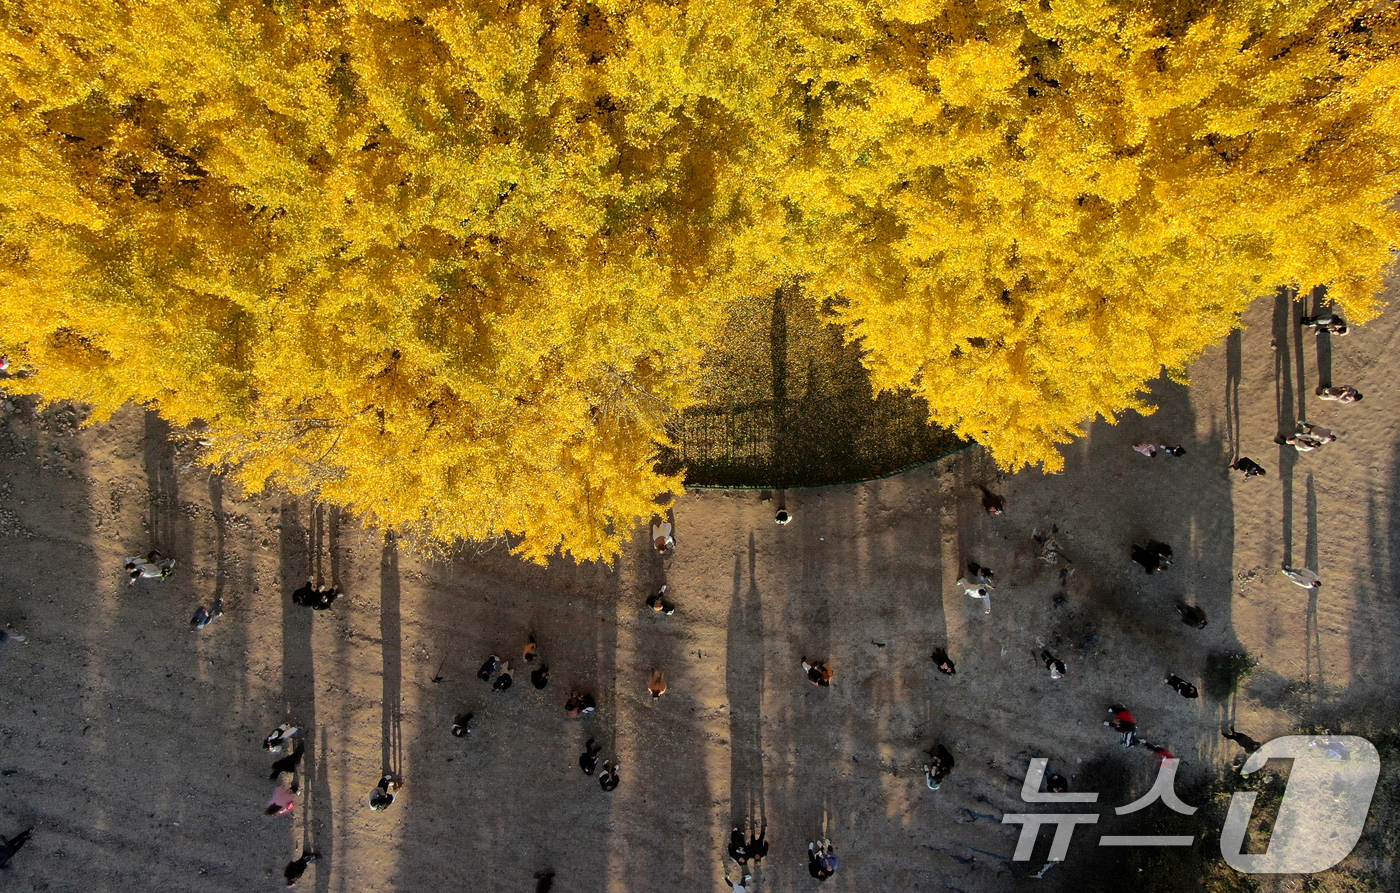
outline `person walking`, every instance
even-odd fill
[[[647,598],[646,605],[655,612],[664,614],[669,616],[675,613],[675,608],[674,604],[664,598],[668,587],[668,584],[663,584],[657,592]]]
[[[1314,316],[1301,318],[1300,322],[1301,326],[1314,328],[1316,334],[1328,333],[1343,336],[1347,334],[1349,330],[1344,318],[1332,312],[1324,312]]]
[[[279,785],[274,791],[273,797],[265,809],[265,813],[270,816],[277,816],[284,815],[292,811],[296,801],[295,792],[284,786]]]
[[[826,872],[828,877],[835,873],[839,867],[839,860],[829,839],[825,839],[819,842],[821,851],[821,863]]]
[[[935,663],[938,670],[942,673],[949,676],[956,675],[956,668],[955,664],[948,655],[946,649],[940,647],[935,649],[930,657]]]
[[[1242,456],[1231,465],[1231,469],[1241,471],[1246,479],[1256,476],[1263,476],[1267,474],[1266,469],[1250,458]]]
[[[1131,560],[1141,565],[1148,574],[1167,570],[1172,564],[1172,550],[1170,546],[1164,543],[1149,539],[1144,546],[1132,545]]]
[[[809,843],[809,860],[808,867],[810,875],[819,880],[824,880],[829,877],[829,873],[825,868],[822,861],[824,851],[817,849],[817,843]]]
[[[128,585],[134,585],[138,580],[143,578],[164,580],[169,577],[176,565],[176,559],[163,559],[160,552],[153,549],[146,557],[144,561],[135,557],[129,557],[125,559],[125,569],[128,574]]]
[[[196,630],[201,630],[223,615],[223,600],[221,596],[214,600],[211,608],[207,608],[203,605],[199,605],[190,622],[192,627]]]
[[[314,578],[308,578],[306,584],[293,592],[291,597],[294,604],[316,610],[328,610],[341,593],[337,586],[323,587],[314,586]]]
[[[610,761],[604,761],[599,779],[601,789],[606,792],[611,792],[620,784],[620,764]]]
[[[282,774],[287,773],[292,774],[293,778],[289,788],[295,793],[298,788],[296,774],[303,757],[305,748],[304,741],[298,739],[291,754],[281,757],[273,763],[269,781],[279,781]]]
[[[990,517],[999,517],[1004,514],[1005,506],[1004,496],[992,493],[987,487],[979,485],[982,495],[982,505],[984,509]]]
[[[1159,765],[1163,765],[1168,760],[1176,759],[1173,753],[1166,747],[1153,744],[1144,740],[1140,744],[1153,753]]]
[[[302,877],[307,867],[316,861],[317,854],[313,852],[306,852],[297,859],[289,862],[284,871],[287,888],[294,888]]]
[[[1199,697],[1199,693],[1196,686],[1179,677],[1174,674],[1170,674],[1164,682],[1171,687],[1179,694],[1183,697],[1189,699],[1195,699]]]
[[[664,671],[660,669],[656,669],[652,671],[648,687],[652,700],[656,700],[666,693],[667,687]]]
[[[663,520],[652,525],[652,541],[657,553],[663,556],[669,554],[674,550],[675,542],[672,525],[669,521]]]
[[[1112,714],[1112,719],[1103,724],[1120,733],[1120,744],[1124,747],[1132,747],[1136,741],[1136,718],[1125,706],[1116,704],[1108,707],[1108,711]]]
[[[1053,680],[1057,680],[1063,678],[1066,672],[1065,664],[1047,650],[1042,649],[1040,656]]]
[[[761,864],[763,858],[768,855],[769,846],[766,840],[766,824],[761,826],[757,836],[751,836],[744,848],[748,859],[755,865]]]
[[[263,747],[275,755],[281,753],[286,743],[290,740],[299,732],[299,728],[288,723],[284,722],[275,729],[264,739]]]
[[[1306,589],[1318,589],[1321,585],[1321,578],[1315,571],[1305,568],[1295,568],[1285,565],[1282,570],[1283,574],[1289,578],[1295,584]]]
[[[826,663],[810,664],[804,655],[801,660],[802,667],[809,681],[816,685],[823,687],[830,686],[833,676],[831,668]]]
[[[462,738],[470,735],[470,729],[469,724],[474,717],[474,713],[469,712],[458,714],[454,719],[450,729],[451,733],[454,737]]]
[[[13,641],[22,644],[27,643],[27,637],[4,629],[0,629],[0,645]]]
[[[1206,612],[1201,608],[1178,602],[1175,607],[1179,614],[1183,624],[1199,629],[1205,628],[1208,624]]]
[[[940,743],[928,751],[930,761],[924,765],[926,784],[929,790],[938,790],[954,768],[955,761],[953,756],[944,745]]]
[[[1133,443],[1132,449],[1149,458],[1155,458],[1157,451],[1157,447],[1149,442]]]
[[[537,643],[534,635],[532,632],[528,637],[527,642],[523,650],[523,659],[525,663],[531,663],[536,659],[537,653]]]
[[[1229,728],[1228,733],[1222,733],[1223,738],[1233,741],[1241,746],[1244,750],[1246,754],[1252,754],[1259,750],[1262,746],[1260,742],[1245,734],[1237,732],[1232,724]]]
[[[579,765],[584,774],[588,776],[592,776],[597,766],[598,760],[598,755],[602,750],[601,745],[598,745],[593,738],[589,738],[585,746],[585,752],[579,756]]]

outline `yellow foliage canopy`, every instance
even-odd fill
[[[438,542],[516,534],[522,554],[607,560],[680,482],[654,471],[667,417],[694,401],[698,357],[735,299],[797,282],[860,339],[877,386],[921,392],[935,420],[986,444],[1004,467],[1061,464],[1057,450],[1087,418],[1140,408],[1143,383],[1188,361],[1231,329],[1252,297],[1278,286],[1326,286],[1358,323],[1368,318],[1400,226],[1385,202],[1400,190],[1400,15],[1394,6],[1324,0],[1225,3],[858,0],[783,3],[530,0],[128,3],[111,0],[0,0],[0,150],[10,163],[0,186],[0,348],[35,375],[6,386],[94,404],[99,418],[131,400],[155,407],[177,424],[207,423],[208,462],[231,465],[253,490],[273,481]]]

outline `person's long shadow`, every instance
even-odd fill
[[[382,737],[382,771],[401,778],[403,748],[401,718],[402,654],[400,606],[401,586],[396,542],[392,534],[385,534],[381,558],[380,591],[381,595],[380,628],[382,655],[382,680],[383,684],[381,725]]]
[[[318,730],[315,695],[315,667],[312,643],[313,618],[311,609],[293,604],[290,594],[305,581],[310,561],[308,532],[302,520],[302,508],[296,500],[287,497],[280,505],[279,580],[281,587],[280,599],[283,613],[282,658],[283,675],[284,719],[301,728],[307,751],[303,758],[304,785],[310,792],[309,801],[304,794],[300,817],[303,824],[303,847],[314,846],[315,834],[313,821],[317,819],[329,820],[332,812],[329,794],[315,746],[318,731],[324,740],[324,730]],[[316,874],[318,891],[328,889],[330,874],[331,834],[322,835],[325,861],[319,864]]]
[[[762,754],[762,703],[764,688],[763,616],[761,599],[756,576],[756,549],[754,537],[750,532],[747,562],[747,584],[744,579],[743,556],[735,555],[733,594],[727,622],[727,660],[726,695],[729,703],[731,776],[730,787],[732,824],[753,834],[753,824],[766,824]]]
[[[1226,338],[1226,374],[1225,409],[1228,438],[1232,464],[1240,458],[1242,450],[1242,441],[1239,390],[1242,373],[1242,331],[1237,327]]]
[[[1278,436],[1281,440],[1297,431],[1299,415],[1295,410],[1294,373],[1291,344],[1296,327],[1294,319],[1294,303],[1288,290],[1280,290],[1275,297],[1272,333],[1275,352],[1275,381]],[[1280,443],[1278,461],[1281,496],[1281,531],[1283,563],[1291,566],[1293,562],[1293,477],[1298,458],[1297,449],[1285,443]]]
[[[171,427],[157,412],[147,410],[144,419],[143,455],[148,487],[148,516],[151,547],[160,551],[167,557],[178,557],[185,559],[180,563],[189,565],[183,551],[189,544],[188,528],[181,521],[179,510],[179,485],[175,467],[173,446],[170,441]]]
[[[1306,668],[1307,694],[1309,699],[1326,696],[1326,684],[1323,672],[1323,657],[1321,651],[1321,636],[1318,624],[1318,587],[1308,590],[1306,622],[1305,664]],[[1304,563],[1306,568],[1319,569],[1319,555],[1317,521],[1318,508],[1313,476],[1310,471],[1305,478],[1306,508],[1306,534]]]

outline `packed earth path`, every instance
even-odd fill
[[[173,443],[162,420],[135,407],[85,430],[78,409],[9,402],[0,429],[0,626],[28,638],[0,643],[0,835],[35,829],[0,880],[7,891],[243,891],[281,888],[283,867],[307,849],[319,853],[299,887],[324,891],[532,891],[550,869],[556,890],[630,893],[724,889],[729,830],[766,823],[770,849],[749,890],[812,891],[806,843],[829,837],[842,865],[821,890],[1082,890],[1098,831],[1078,830],[1065,863],[1032,880],[1049,846],[1045,831],[1030,863],[1013,863],[1021,785],[1030,758],[1044,756],[1078,790],[1099,790],[1104,812],[1145,793],[1158,769],[1149,751],[1123,748],[1104,723],[1106,704],[1128,704],[1144,738],[1173,750],[1185,780],[1227,770],[1242,751],[1220,734],[1229,724],[1261,741],[1310,725],[1345,732],[1351,720],[1396,725],[1400,493],[1400,312],[1337,338],[1295,324],[1314,304],[1284,296],[1259,299],[1238,331],[1191,367],[1191,385],[1155,384],[1156,415],[1095,423],[1066,452],[1065,473],[1000,475],[980,447],[883,481],[794,491],[690,491],[674,506],[674,554],[658,557],[642,529],[616,567],[523,564],[501,547],[430,561],[335,509],[268,495],[247,499],[193,463],[197,443]],[[284,720],[300,726],[307,742],[298,804],[288,816],[263,814],[273,790],[263,736]],[[1202,680],[1208,654],[1245,651],[1259,663],[1236,697],[1212,697]],[[154,547],[178,563],[171,577],[128,584],[121,563]],[[1341,432],[1339,440],[1307,454],[1274,442],[1303,419]],[[620,786],[607,793],[577,765],[590,736],[619,768]],[[996,571],[991,614],[955,584],[972,560]],[[1150,576],[1129,559],[1131,546],[1151,538],[1173,546],[1174,565]],[[513,661],[515,685],[497,693],[475,675],[491,653]],[[345,593],[317,612],[289,597],[310,576]],[[942,743],[957,763],[938,791],[925,786],[926,751]],[[367,797],[385,771],[404,779],[392,807],[372,812]],[[520,657],[531,632],[552,678],[537,691]],[[1317,400],[1319,384],[1354,385],[1367,399],[1351,406]],[[572,720],[562,706],[572,690],[595,694],[598,711]],[[1283,565],[1316,569],[1325,585],[1305,590],[1280,573]],[[832,666],[830,687],[808,684],[802,658]],[[1240,454],[1263,464],[1268,475],[1246,479],[1227,467]],[[1171,673],[1202,687],[1200,699],[1183,698],[1162,682]],[[1051,535],[1071,564],[1043,560],[1035,534]],[[199,631],[189,618],[221,596],[224,614]],[[644,603],[664,582],[675,614],[653,612]],[[1184,446],[1185,456],[1137,454],[1138,442]],[[1178,601],[1206,611],[1204,630],[1182,623]],[[987,514],[979,484],[1005,499],[1004,515]],[[939,674],[929,655],[943,646],[957,675]],[[1065,678],[1051,679],[1041,648],[1065,661]],[[461,712],[475,713],[466,738],[448,732]],[[653,699],[647,682],[663,669],[667,694]]]

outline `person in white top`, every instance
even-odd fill
[[[657,552],[663,555],[667,554],[674,548],[675,542],[672,532],[673,526],[667,521],[663,520],[652,525],[652,541]]]
[[[1296,568],[1284,566],[1282,571],[1292,582],[1306,589],[1316,589],[1321,587],[1321,577],[1314,571],[1306,568]]]

